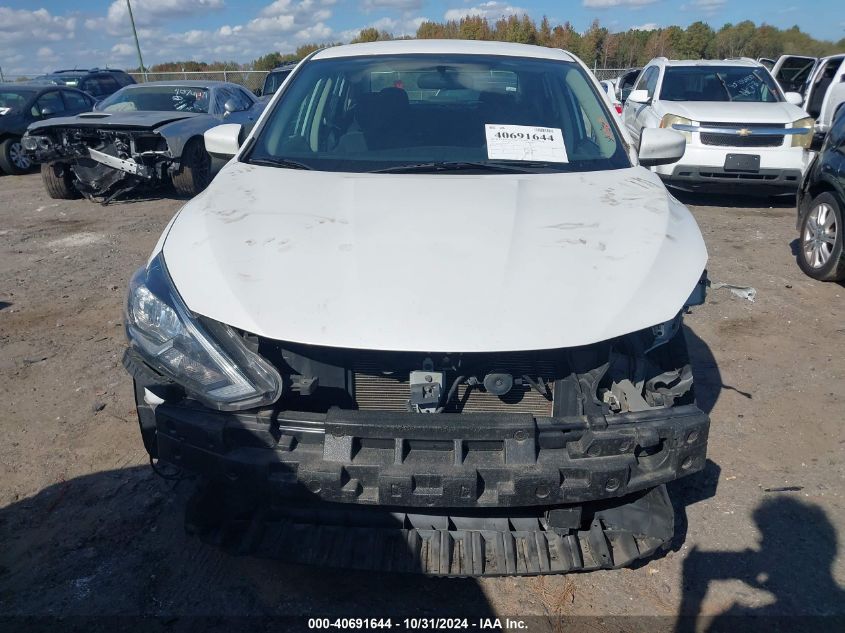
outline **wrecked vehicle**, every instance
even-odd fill
[[[97,104],[94,111],[73,117],[57,118],[32,124],[22,140],[23,147],[34,161],[41,164],[42,179],[49,195],[56,199],[72,199],[80,196],[106,203],[140,188],[151,188],[171,183],[179,194],[192,197],[205,188],[219,164],[215,165],[203,146],[203,132],[225,121],[237,123],[249,130],[264,108],[250,92],[235,84],[224,82],[173,81],[128,85]]]
[[[93,98],[77,89],[46,85],[0,83],[0,172],[15,175],[24,174],[31,169],[32,163],[21,145],[21,138],[29,125],[34,122],[59,116],[90,111],[94,104]]]
[[[238,125],[220,125],[204,135],[209,153],[233,157],[207,189],[177,213],[147,263],[131,279],[125,317],[128,345],[123,364],[133,376],[141,435],[157,471],[176,467],[201,479],[185,516],[190,531],[233,550],[299,562],[455,576],[538,574],[623,566],[666,547],[673,535],[673,510],[664,484],[704,467],[710,418],[697,406],[682,324],[684,311],[703,301],[706,248],[693,217],[644,166],[677,160],[684,151],[684,136],[669,129],[645,129],[638,152],[632,148],[594,78],[578,58],[561,50],[500,42],[419,40],[357,44],[323,49],[301,63],[271,102],[263,118],[240,147]]]

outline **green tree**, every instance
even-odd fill
[[[684,36],[678,44],[678,55],[685,59],[703,59],[715,36],[713,29],[707,24],[701,21],[697,21],[689,25],[684,33]]]

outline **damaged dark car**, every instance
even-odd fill
[[[263,108],[250,92],[231,82],[154,82],[127,86],[97,104],[94,111],[73,117],[54,118],[31,125],[20,143],[33,162],[40,163],[43,182],[50,197],[57,199],[71,199],[83,196],[93,201],[107,203],[138,190],[147,190],[171,184],[179,195],[190,197],[205,189],[219,165],[204,149],[203,132],[222,123],[238,123],[247,131],[255,123]]]

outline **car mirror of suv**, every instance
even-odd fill
[[[238,124],[223,124],[208,129],[204,134],[204,139],[206,151],[211,155],[215,157],[228,159],[234,156],[237,152],[239,148],[239,139],[242,125]]]
[[[786,92],[784,95],[787,102],[794,105],[801,106],[804,100],[803,96],[797,92]]]
[[[41,115],[44,119],[45,118],[55,115],[55,111],[51,108],[48,106],[46,106],[41,108]]]
[[[643,128],[640,139],[639,160],[641,166],[647,167],[675,163],[683,157],[686,147],[686,139],[683,134],[673,130],[658,128]]]
[[[628,94],[627,100],[633,103],[642,104],[649,104],[652,99],[649,95],[648,91],[643,89],[639,89],[637,90],[633,90]]]

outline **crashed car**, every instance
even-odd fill
[[[203,190],[211,179],[215,165],[203,146],[203,132],[225,121],[237,123],[249,129],[257,119],[263,107],[250,92],[235,84],[211,81],[207,82],[174,81],[129,85],[97,104],[94,111],[73,117],[54,118],[32,124],[22,140],[23,147],[34,161],[41,164],[42,179],[49,196],[58,199],[69,199],[81,196],[106,203],[140,188],[149,188],[171,183],[180,195],[193,196]]]
[[[454,576],[540,574],[623,566],[666,547],[673,535],[673,510],[664,484],[704,468],[710,418],[697,407],[682,323],[686,309],[703,301],[706,248],[692,215],[645,166],[674,161],[684,152],[684,137],[671,129],[647,129],[635,151],[589,70],[577,57],[561,50],[500,42],[418,40],[346,45],[318,51],[299,65],[243,145],[237,125],[222,125],[205,133],[207,151],[231,159],[205,191],[184,206],[168,226],[149,260],[131,279],[124,318],[128,344],[123,363],[133,377],[141,436],[155,468],[167,476],[196,475],[200,482],[186,512],[187,527],[201,537],[235,551],[298,562]]]

